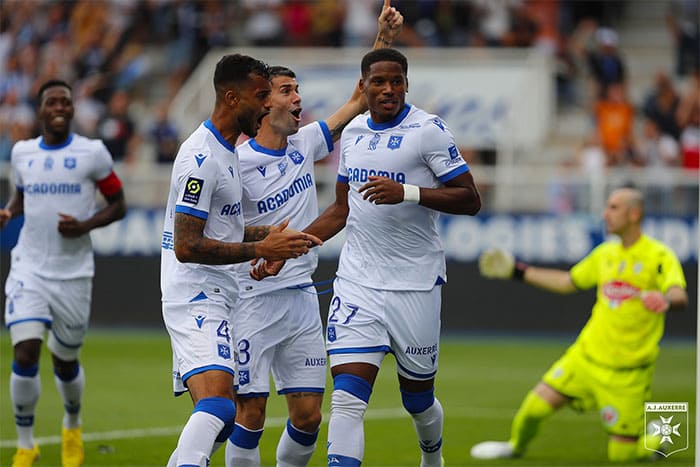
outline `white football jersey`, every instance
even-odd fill
[[[402,203],[394,205],[377,205],[363,199],[358,189],[369,181],[368,176],[386,176],[400,183],[429,188],[436,188],[470,169],[460,154],[450,130],[440,118],[408,104],[394,120],[375,124],[367,114],[356,117],[344,130],[341,139],[341,151],[337,180],[349,183],[349,213],[346,226],[346,240],[341,252],[337,276],[370,288],[389,290],[430,290],[438,281],[446,281],[446,269],[444,252],[439,236],[437,222],[440,212],[412,203]]]
[[[237,148],[243,184],[243,212],[247,225],[276,225],[289,218],[290,222],[289,227],[300,231],[311,223],[318,215],[318,208],[314,172],[314,162],[326,157],[333,148],[333,142],[327,125],[322,120],[304,126],[295,134],[288,137],[288,144],[285,149],[273,150],[262,147],[253,139],[247,141]],[[237,266],[240,283],[240,296],[246,298],[291,286],[312,283],[311,276],[317,266],[318,254],[315,248],[299,258],[288,260],[278,275],[259,281],[252,280],[249,275],[250,265],[246,263]]]
[[[242,191],[238,160],[234,147],[227,142],[208,119],[200,125],[181,145],[173,165],[169,195],[165,215],[161,254],[161,288],[163,301],[184,303],[208,299],[216,301],[236,301],[238,292],[238,283],[236,279],[234,265],[207,265],[195,263],[182,263],[177,260],[174,251],[174,213],[183,213],[206,220],[203,236],[224,242],[242,242],[244,235],[244,219],[241,208]]]
[[[96,209],[96,182],[105,178],[112,172],[113,164],[112,157],[102,141],[88,138],[72,133],[63,144],[50,146],[45,143],[42,137],[16,142],[11,153],[12,180],[24,197],[24,223],[21,229],[17,245],[12,249],[12,268],[30,271],[40,276],[51,279],[71,279],[94,276],[94,262],[91,238],[89,234],[76,238],[64,238],[58,231],[59,213],[70,215],[79,220],[84,220],[92,216]]]

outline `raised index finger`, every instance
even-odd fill
[[[391,4],[391,0],[384,0],[384,1],[383,5],[382,10],[384,10],[388,8],[390,8]]]

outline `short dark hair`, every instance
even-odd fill
[[[289,68],[284,66],[269,66],[270,79],[280,76],[285,76],[291,78],[296,78],[295,72]]]
[[[44,91],[52,87],[59,86],[67,88],[68,90],[72,92],[71,86],[66,82],[62,80],[56,79],[52,79],[43,83],[40,87],[37,93],[37,101],[40,105]]]
[[[248,80],[250,74],[255,74],[269,80],[270,76],[269,67],[261,61],[249,56],[240,54],[229,54],[222,57],[216,65],[213,81],[217,96],[221,95],[225,90],[225,86],[229,84],[243,84]]]
[[[367,76],[371,65],[377,62],[384,61],[388,61],[398,63],[402,68],[403,72],[407,75],[408,69],[408,62],[406,56],[397,50],[390,48],[382,48],[368,52],[363,58],[361,64],[361,70],[362,76]]]

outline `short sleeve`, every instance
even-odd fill
[[[658,289],[665,293],[670,287],[677,286],[685,289],[687,285],[682,267],[676,255],[669,249],[665,249],[662,255],[658,268],[659,268],[658,281]]]
[[[93,157],[93,168],[91,172],[91,179],[96,182],[104,179],[113,171],[113,160],[111,154],[102,141],[96,140],[95,143],[95,149]]]
[[[442,184],[457,176],[470,170],[467,164],[461,155],[457,146],[453,135],[445,123],[439,117],[435,117],[425,123],[422,129],[421,142],[421,154],[427,164]]]
[[[183,158],[179,168],[177,190],[178,190],[175,211],[191,215],[206,220],[210,209],[212,196],[216,189],[219,175],[218,166],[213,158],[201,153]]]
[[[599,264],[600,252],[603,245],[599,245],[581,260],[570,269],[570,276],[575,287],[581,290],[587,290],[597,286],[599,277]]]

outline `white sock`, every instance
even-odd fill
[[[85,375],[82,366],[80,366],[76,377],[69,381],[64,381],[54,374],[55,381],[58,391],[61,396],[65,410],[63,421],[63,427],[68,428],[77,428],[81,426],[81,419],[80,414],[81,404],[81,400],[85,384]]]
[[[421,467],[439,467],[441,464],[442,440],[442,435],[444,416],[443,409],[438,399],[436,397],[433,404],[429,408],[422,412],[415,414],[411,414],[416,432],[420,443],[422,456]]]
[[[277,467],[302,467],[307,466],[314,451],[318,432],[312,433],[304,432],[293,426],[289,420],[286,427],[283,431],[278,444],[276,453]]]
[[[261,465],[259,448],[259,440],[263,433],[264,429],[256,430],[249,429],[239,424],[235,424],[234,430],[226,444],[225,453],[225,467],[258,467]]]
[[[334,390],[331,399],[331,412],[328,430],[328,454],[329,466],[335,457],[341,464],[347,458],[361,461],[364,454],[364,440],[363,417],[368,405],[366,402],[343,390]]]
[[[202,411],[197,411],[192,414],[182,431],[176,448],[177,454],[177,465],[194,465],[202,467],[207,467],[209,464],[209,457],[212,450],[215,439],[224,426],[224,422],[219,418],[209,413]]]
[[[21,376],[12,371],[10,377],[10,395],[13,405],[16,425],[17,437],[17,444],[18,448],[23,448],[30,449],[34,447],[35,442],[33,434],[34,418],[35,410],[41,391],[41,380],[38,372],[33,376]]]

